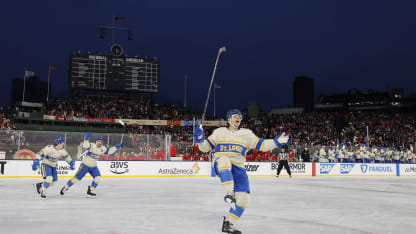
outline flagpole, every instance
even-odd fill
[[[49,102],[50,83],[51,68],[50,66],[52,65],[49,64],[48,80],[47,98],[46,96],[47,106]]]
[[[26,75],[26,71],[25,69],[24,77],[24,81],[23,92],[22,104],[22,106],[25,98],[25,81]]]
[[[187,83],[186,85],[187,79],[187,75],[185,72],[184,85],[184,108],[186,108],[187,104],[187,99],[186,101],[187,93],[187,91],[186,93],[187,89],[187,85],[186,87]]]
[[[215,112],[216,108],[216,92],[217,86],[215,82],[214,85],[214,120],[216,116],[216,110]]]
[[[112,26],[113,30],[113,41],[112,45],[116,44],[115,43],[115,10],[113,10],[113,28]]]

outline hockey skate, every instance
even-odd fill
[[[233,191],[229,192],[225,195],[224,200],[227,204],[229,204],[232,209],[236,209],[235,208],[236,201],[235,196]]]
[[[41,187],[41,191],[40,194],[42,199],[45,199],[46,197],[46,191],[44,191]]]
[[[241,234],[242,232],[237,230],[233,228],[233,224],[232,224],[228,221],[227,221],[225,216],[222,218],[224,218],[222,228],[222,233],[225,234],[230,234],[228,233],[235,234]]]
[[[91,188],[91,186],[88,186],[87,194],[87,198],[96,198],[96,195],[95,190],[94,192]]]
[[[36,190],[36,191],[39,195],[41,193],[42,183],[42,182],[38,183],[35,183],[34,186]]]
[[[60,193],[63,197],[65,193],[65,192],[69,190],[64,186],[65,187],[62,187],[61,191],[60,189]]]

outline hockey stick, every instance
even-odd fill
[[[202,124],[205,118],[207,107],[211,90],[215,75],[217,66],[221,53],[226,51],[226,47],[224,46],[220,48],[218,52],[215,64],[214,69],[211,80],[207,96],[205,104],[204,110],[201,121],[200,128],[202,128]]]

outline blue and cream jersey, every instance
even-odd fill
[[[42,162],[43,163],[48,165],[52,167],[56,167],[57,166],[57,162],[59,159],[61,157],[69,163],[72,159],[68,153],[65,149],[57,150],[54,145],[48,145],[45,147],[36,154],[36,158],[41,160]]]
[[[265,140],[257,137],[251,130],[243,128],[233,131],[225,127],[221,127],[214,130],[212,134],[201,143],[197,143],[199,148],[202,152],[214,152],[214,158],[225,156],[230,158],[231,163],[238,166],[243,167],[246,160],[246,154],[248,150],[253,149],[261,151],[268,151],[272,150],[277,147],[272,139],[267,139]]]
[[[104,146],[99,147],[94,143],[89,143],[89,141],[84,141],[83,144],[83,148],[88,150],[88,151],[85,155],[82,161],[83,164],[90,167],[96,167],[97,165],[97,160],[98,160],[100,156],[112,154],[116,152],[118,150],[114,147],[108,148]]]

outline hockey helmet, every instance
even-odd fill
[[[99,140],[103,141],[103,137],[102,136],[98,136],[96,139],[96,141],[100,141]]]
[[[227,112],[226,116],[226,120],[227,119],[231,118],[232,115],[237,114],[239,115],[241,120],[243,119],[243,116],[241,112],[237,109],[231,109]]]
[[[58,144],[66,142],[65,141],[63,137],[58,137],[55,139],[55,143]]]

